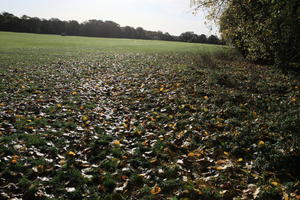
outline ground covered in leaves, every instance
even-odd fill
[[[121,53],[103,53],[98,55],[58,60],[47,64],[35,64],[23,66],[11,65],[0,69],[0,199],[174,199],[271,199],[300,199],[299,171],[300,167],[299,135],[300,129],[300,84],[299,79],[271,68],[248,64],[226,53],[220,53],[214,56],[208,55],[177,54]]]

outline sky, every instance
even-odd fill
[[[54,18],[58,18],[62,20],[75,20],[82,22],[90,19],[107,20],[113,21],[123,26],[142,27],[147,30],[167,32],[173,35],[179,35],[184,32],[188,31],[192,31],[198,34],[204,34],[208,35],[217,33],[214,31],[210,31],[209,27],[204,24],[205,18],[201,12],[196,15],[193,15],[189,0],[0,0],[0,12],[9,12],[19,17],[25,15],[47,19]]]

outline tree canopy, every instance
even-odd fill
[[[240,51],[248,60],[262,63],[275,64],[282,67],[287,66],[288,63],[299,63],[300,59],[299,48],[300,50],[300,4],[299,0],[287,0],[283,1],[273,0],[251,0],[247,1],[239,0],[192,0],[192,5],[194,5],[196,9],[204,8],[208,13],[208,19],[213,20],[219,24],[222,37],[228,41]]]

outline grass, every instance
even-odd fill
[[[150,53],[154,54],[159,53],[182,53],[186,52],[195,53],[200,53],[202,52],[209,53],[224,49],[224,47],[213,45],[203,45],[188,43],[145,40],[119,39],[100,38],[80,37],[74,36],[44,35],[36,34],[18,33],[0,32],[0,38],[1,42],[0,53],[2,64],[9,63],[9,64],[20,63],[29,64],[33,63],[40,64],[44,62],[50,62],[54,60],[78,57],[79,56],[87,57],[96,56],[99,54],[105,54],[110,55],[116,53]]]
[[[137,40],[70,37],[0,32],[0,39],[0,67],[0,199],[22,198],[27,199],[210,199],[283,199],[299,199],[300,153],[299,144],[300,120],[300,85],[299,78],[288,74],[283,74],[272,67],[255,65],[246,62],[227,47],[184,43]]]

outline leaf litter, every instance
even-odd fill
[[[219,83],[219,75],[210,68],[191,65],[192,55],[165,54],[161,55],[125,53],[117,54],[104,55],[78,60],[66,60],[45,65],[34,65],[20,68],[16,66],[7,69],[0,100],[0,194],[1,199],[36,199],[40,198],[77,199],[93,199],[102,198],[127,199],[264,199],[268,196],[274,199],[293,199],[299,195],[299,174],[295,165],[280,167],[292,160],[299,159],[299,137],[295,137],[295,131],[299,130],[299,98],[299,81],[268,68],[264,69],[258,79],[255,71],[261,70],[260,66],[248,66],[241,63],[231,63],[222,65],[223,73],[229,73],[237,83],[234,87]]]

